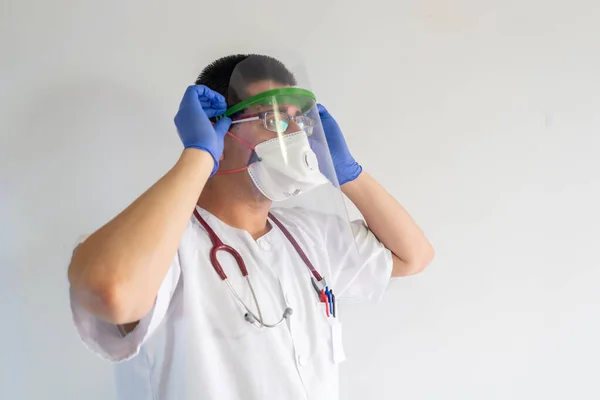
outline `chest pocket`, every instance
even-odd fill
[[[326,317],[325,303],[319,302],[315,302],[313,307],[315,315],[313,316],[316,321],[315,326],[315,345],[312,350],[313,356],[317,356],[326,354],[330,362],[334,364],[338,364],[342,362],[346,359],[343,343],[342,332],[342,324],[338,318]]]

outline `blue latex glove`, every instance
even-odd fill
[[[202,85],[193,85],[188,87],[184,95],[177,113],[174,120],[180,138],[185,148],[196,148],[210,153],[214,161],[214,167],[211,176],[219,169],[219,160],[223,152],[224,142],[224,137],[228,130],[231,124],[231,119],[227,118],[221,119],[213,125],[209,118],[221,115],[226,111],[227,106],[225,98],[220,94]]]
[[[362,167],[357,163],[350,153],[343,135],[339,126],[333,117],[329,113],[324,106],[318,103],[318,109],[327,142],[334,166],[338,182],[340,186],[346,183],[354,180],[359,176],[362,171]]]

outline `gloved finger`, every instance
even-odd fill
[[[198,102],[198,95],[197,90],[195,85],[192,85],[187,87],[185,92],[182,98],[179,109],[180,108],[181,110],[183,107],[192,106],[196,103]]]
[[[200,104],[203,110],[206,112],[209,110],[214,110],[220,114],[216,115],[222,114],[227,110],[227,106],[223,104],[214,104],[209,102],[201,101]]]
[[[210,101],[216,104],[225,104],[226,102],[224,97],[219,93],[212,90],[204,85],[195,85],[198,96],[199,99],[205,101]]]
[[[226,110],[226,107],[216,108],[205,108],[203,107],[204,112],[207,116],[209,118],[215,117],[224,114]]]
[[[193,107],[199,103],[206,114],[207,109],[214,109],[215,111],[208,112],[209,117],[220,115],[224,113],[227,107],[224,97],[204,86],[200,85],[191,85],[186,89],[180,105],[180,110],[185,107]]]
[[[216,122],[213,127],[215,131],[219,137],[224,137],[228,130],[232,122],[230,118],[225,117]]]
[[[226,107],[227,107],[227,105],[224,99],[220,98],[221,99],[215,98],[209,98],[202,96],[198,98],[203,107],[219,108]]]
[[[199,100],[202,104],[204,104],[209,105],[215,107],[226,107],[227,105],[225,101],[223,100],[212,98],[208,98],[201,96],[200,95]]]
[[[225,110],[227,108],[226,104],[222,103],[214,103],[209,101],[203,100],[201,100],[200,103],[203,109],[204,108],[221,109]]]
[[[211,102],[216,105],[226,105],[226,99],[221,95],[217,93],[215,97],[211,99]]]
[[[322,104],[318,103],[317,106],[319,114],[322,117],[331,117],[331,116],[328,111]]]

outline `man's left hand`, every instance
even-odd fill
[[[331,156],[333,162],[339,185],[341,186],[356,179],[362,173],[362,168],[355,160],[352,156],[348,148],[341,130],[338,124],[323,105],[318,104],[318,110]]]

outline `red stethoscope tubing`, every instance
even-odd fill
[[[210,251],[210,257],[211,263],[215,271],[222,280],[226,280],[227,276],[217,258],[218,251],[224,251],[230,254],[235,259],[239,269],[244,277],[248,277],[248,271],[244,261],[239,252],[232,247],[223,243],[223,242],[209,225],[200,215],[197,209],[194,212],[195,217],[207,232],[212,243],[212,247]],[[290,242],[313,276],[318,282],[323,279],[319,272],[314,267],[296,240],[280,221],[269,212],[269,217],[278,227]]]
[[[296,251],[312,274],[317,281],[321,281],[322,277],[319,273],[314,267],[307,256],[302,249],[298,243],[288,230],[284,227],[282,223],[270,213],[269,214],[270,218],[278,227],[286,237],[291,244],[292,244]]]

